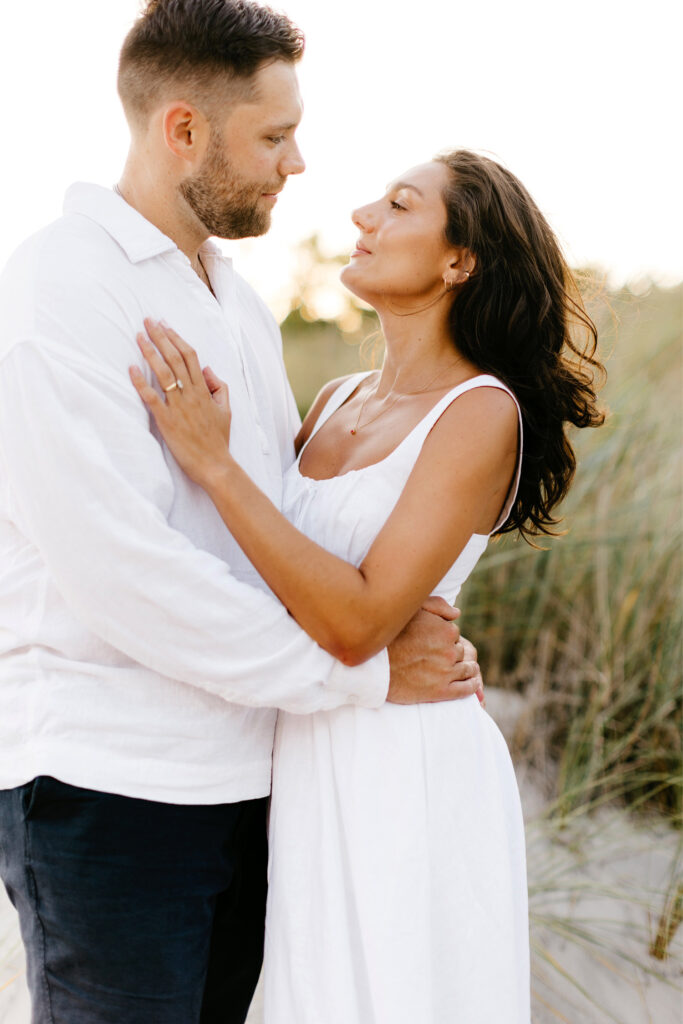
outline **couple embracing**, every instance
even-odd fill
[[[295,70],[304,43],[289,19],[247,0],[151,0],[123,43],[118,86],[133,138],[127,164],[115,190],[76,184],[67,193],[64,216],[19,247],[2,276],[0,361],[0,543],[4,560],[0,612],[0,874],[20,917],[35,1024],[237,1024],[246,1018],[265,948],[266,1024],[528,1024],[530,1014],[524,833],[517,788],[506,744],[485,710],[476,654],[459,635],[453,602],[493,534],[548,532],[575,470],[566,428],[600,424],[593,383],[595,335],[552,231],[520,182],[497,163],[467,151],[451,152],[397,175],[382,196],[352,213],[359,239],[341,278],[348,289],[377,310],[387,346],[382,369],[329,382],[301,425],[283,367],[279,331],[263,304],[208,239],[260,236],[288,176],[305,168],[294,137],[302,111]]]

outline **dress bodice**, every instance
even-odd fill
[[[456,386],[438,401],[388,456],[374,464],[327,479],[318,480],[301,475],[299,464],[301,454],[284,477],[283,512],[298,529],[327,550],[355,565],[360,565],[397,502],[417,460],[426,437],[449,405],[462,394],[476,387],[495,387],[506,391],[514,399],[519,415],[519,447],[517,469],[514,481],[494,531],[507,519],[516,496],[521,468],[522,432],[521,412],[514,395],[501,381],[491,375],[480,375]],[[488,535],[473,534],[454,563],[433,593],[452,603],[487,546]],[[353,393],[367,374],[359,373],[347,379],[334,391],[318,419],[309,441],[332,415]]]

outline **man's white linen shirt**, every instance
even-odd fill
[[[279,329],[263,303],[210,242],[200,252],[216,297],[206,288],[176,245],[110,189],[80,183],[68,190],[63,217],[21,245],[0,278],[0,788],[12,788],[44,773],[75,785],[142,798],[186,804],[230,802],[268,794],[276,708],[303,713],[354,703],[376,708],[385,700],[388,682],[386,651],[358,669],[342,666],[307,637],[265,585],[232,538],[206,494],[184,475],[156,432],[128,376],[134,362],[151,378],[135,341],[145,316],[168,321],[229,386],[233,416],[230,445],[234,456],[276,505],[280,504],[283,472],[291,465],[298,417],[283,365]]]

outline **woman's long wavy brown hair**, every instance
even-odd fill
[[[566,494],[576,469],[576,460],[566,427],[600,426],[605,415],[597,406],[595,380],[604,377],[605,369],[597,357],[597,329],[585,309],[577,283],[562,254],[557,239],[539,209],[518,179],[495,161],[466,150],[459,150],[436,157],[450,169],[451,180],[444,193],[447,210],[446,234],[449,244],[469,249],[476,259],[476,269],[454,298],[450,315],[451,331],[458,350],[482,370],[498,376],[515,393],[522,411],[524,437],[520,486],[511,514],[497,534],[518,530],[527,539],[539,534],[551,534],[560,520],[551,513]]]

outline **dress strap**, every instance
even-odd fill
[[[318,431],[337,409],[339,409],[358,387],[363,380],[375,371],[371,370],[354,374],[342,381],[338,387],[333,391],[318,418],[308,438],[302,447],[299,458],[308,444]]]
[[[508,518],[517,495],[521,474],[523,446],[523,427],[521,410],[515,395],[507,385],[492,375],[482,374],[468,380],[451,389],[426,415],[406,438],[404,443],[414,441],[419,452],[427,437],[447,408],[462,394],[479,387],[494,387],[509,394],[516,406],[519,426],[517,464],[514,478],[501,513],[491,532],[494,532],[501,527]]]

